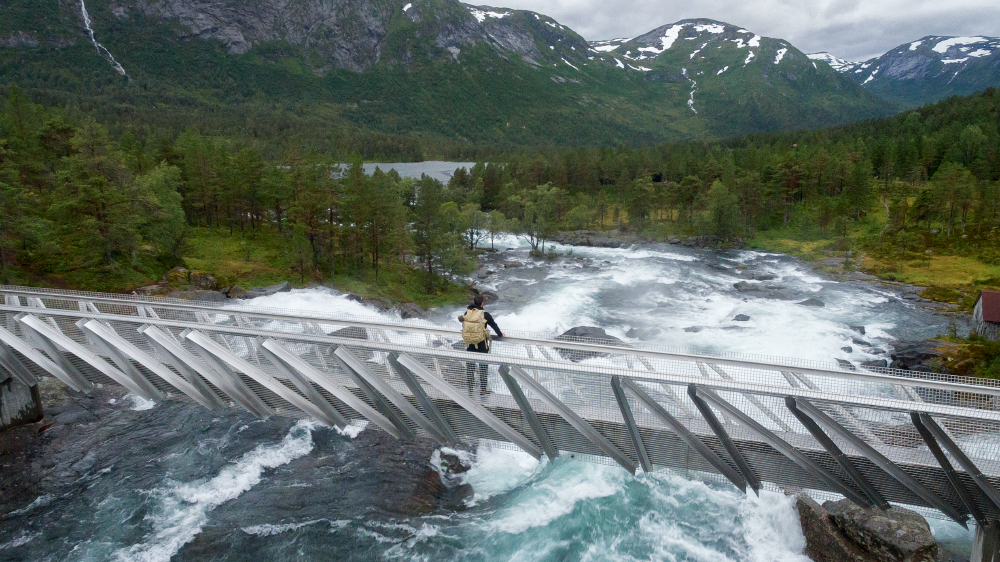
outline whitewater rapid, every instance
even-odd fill
[[[261,421],[233,409],[216,414],[184,402],[155,404],[133,397],[110,404],[116,420],[79,428],[80,439],[95,441],[75,468],[77,479],[47,491],[29,506],[0,519],[0,559],[123,560],[131,561],[304,559],[471,560],[702,561],[805,562],[803,537],[791,498],[762,490],[760,497],[748,496],[729,485],[705,484],[668,472],[634,476],[615,466],[592,464],[562,456],[553,462],[481,443],[463,480],[475,490],[459,509],[438,510],[426,515],[403,515],[372,507],[391,484],[377,479],[380,458],[370,458],[362,445],[378,433],[359,424],[342,433],[310,423],[276,419]],[[499,241],[476,283],[501,297],[490,309],[503,330],[552,336],[575,326],[599,326],[623,340],[712,353],[738,353],[826,362],[881,359],[897,338],[914,339],[932,336],[946,329],[946,320],[882,288],[825,278],[788,256],[746,251],[712,252],[657,245],[628,249],[555,248],[563,257],[553,262],[529,259],[523,242],[510,236]],[[254,300],[247,304],[285,309],[401,320],[396,312],[379,312],[332,290],[308,288]],[[459,305],[433,310],[420,322],[456,329]],[[930,521],[938,538],[965,544],[970,535],[953,523]],[[783,299],[734,289],[734,284],[747,279],[780,290]],[[416,460],[413,471],[436,467],[439,451]],[[823,307],[801,306],[806,297],[822,300]]]

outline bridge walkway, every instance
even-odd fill
[[[539,457],[570,453],[585,459],[618,464],[631,472],[670,469],[696,479],[731,483],[750,493],[765,489],[806,492],[818,498],[845,497],[868,508],[901,504],[966,524],[973,519],[983,528],[1000,518],[1000,389],[997,381],[884,369],[844,369],[836,364],[744,355],[706,355],[653,346],[629,347],[602,341],[510,333],[486,355],[466,353],[459,333],[422,322],[331,316],[240,305],[226,306],[156,298],[0,286],[0,381],[11,377],[31,387],[42,377],[54,377],[81,393],[100,385],[117,384],[146,399],[185,399],[213,409],[242,407],[258,416],[310,417],[335,427],[364,421],[401,439],[424,436],[446,445],[483,439]],[[488,368],[491,392],[484,397],[468,389],[468,374],[479,375],[482,364]]]

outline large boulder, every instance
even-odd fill
[[[472,296],[480,295],[483,296],[485,304],[491,304],[496,303],[499,299],[499,295],[495,292],[488,290],[480,288],[472,288],[471,290]]]
[[[347,326],[349,327],[342,328],[329,333],[327,334],[332,337],[349,338],[363,340],[368,340],[368,335],[366,329],[355,326]]]
[[[810,497],[804,494],[799,494],[796,498],[796,509],[799,515],[800,522],[806,542],[805,555],[815,562],[879,562],[875,556],[866,552],[839,529],[830,516],[827,510]]]
[[[684,240],[683,245],[687,247],[704,248],[716,248],[721,246],[723,242],[722,238],[712,235],[704,235],[702,236],[690,236]]]
[[[885,512],[875,509],[864,509],[845,499],[836,502],[828,501],[823,504],[837,528],[864,551],[875,555],[876,560],[891,562],[934,562],[938,553],[937,543],[926,520],[919,514],[910,510],[894,507]]]
[[[649,341],[655,339],[663,331],[657,327],[646,327],[644,328],[631,328],[626,334],[627,337],[632,338],[636,338],[642,341]]]
[[[604,329],[597,327],[574,327],[560,335],[555,339],[562,341],[608,345],[626,346],[625,342],[617,338],[606,333]],[[578,362],[590,358],[604,356],[605,354],[597,352],[570,349],[556,348],[558,352],[561,356],[574,362]]]
[[[933,361],[940,357],[939,347],[941,342],[934,340],[902,342],[896,346],[890,355],[892,361],[891,368],[898,369],[929,372],[933,370]]]
[[[568,232],[559,232],[552,240],[559,243],[569,245],[611,248],[620,248],[624,244],[621,240],[611,237],[605,235],[596,231],[580,230]]]
[[[180,267],[175,267],[167,272],[163,278],[166,283],[172,286],[178,286],[187,285],[189,272],[186,268]]]
[[[192,289],[212,291],[219,289],[216,277],[211,272],[197,271],[191,271],[188,277]]]
[[[399,311],[400,315],[403,319],[418,318],[424,318],[427,316],[427,312],[422,308],[420,306],[413,303],[402,303],[397,307]]]
[[[796,303],[802,306],[813,307],[825,307],[825,303],[821,300],[817,298],[813,297],[798,303]]]
[[[281,292],[290,292],[291,290],[290,282],[286,281],[281,283],[267,287],[259,288],[252,288],[248,289],[242,298],[249,299],[274,295]]]

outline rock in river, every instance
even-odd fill
[[[912,511],[894,507],[885,512],[875,509],[864,509],[845,499],[837,502],[828,501],[821,506],[807,496],[800,494],[796,499],[796,505],[806,542],[805,554],[817,562],[933,562],[937,555],[938,547],[927,523],[922,516]]]
[[[560,335],[556,339],[562,341],[571,341],[585,343],[592,343],[608,345],[625,345],[623,341],[613,336],[607,334],[604,329],[596,327],[575,327]],[[596,352],[557,348],[558,353],[565,358],[575,362],[594,357],[604,356],[604,354]]]

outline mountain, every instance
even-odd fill
[[[236,128],[255,138],[295,134],[334,143],[359,131],[481,144],[508,145],[576,145],[643,144],[796,128],[815,128],[885,115],[891,110],[852,80],[812,61],[784,40],[761,37],[735,26],[709,20],[687,20],[663,26],[633,39],[589,43],[568,27],[538,12],[463,4],[454,0],[338,0],[97,0],[46,2],[11,0],[0,5],[0,84],[17,83],[38,101],[93,109],[123,124],[155,123],[175,128]]]
[[[928,36],[919,40],[904,44],[880,56],[861,63],[843,61],[827,53],[811,54],[810,58],[826,62],[834,69],[850,77],[874,94],[907,107],[915,107],[956,95],[965,96],[987,88],[1000,86],[1000,38]]]
[[[746,130],[782,130],[807,127],[823,122],[834,122],[848,114],[860,118],[876,112],[877,102],[829,67],[815,64],[806,55],[784,40],[764,37],[742,28],[714,20],[693,19],[665,25],[632,39],[592,42],[591,47],[594,58],[624,70],[644,73],[643,80],[669,85],[687,95],[684,102],[692,112],[705,114],[717,122],[714,129],[725,135],[734,135]]]

